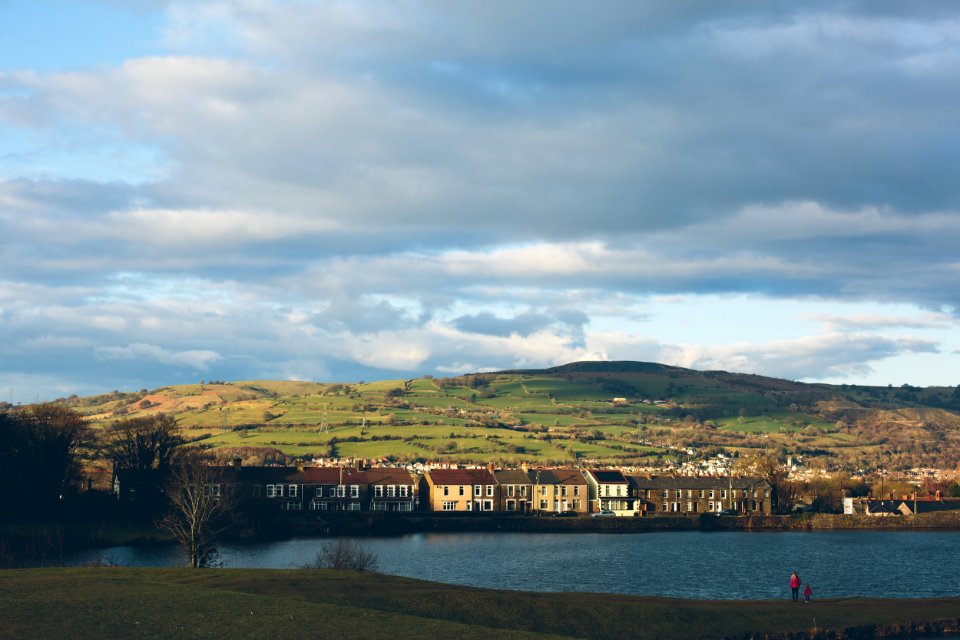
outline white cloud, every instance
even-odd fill
[[[221,359],[220,355],[214,351],[204,350],[191,350],[175,352],[167,350],[155,345],[144,343],[133,343],[126,346],[117,346],[97,347],[95,351],[98,358],[110,360],[138,360],[153,361],[165,364],[179,366],[186,366],[199,370],[207,370],[213,364]]]

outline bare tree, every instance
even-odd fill
[[[196,453],[182,456],[173,468],[167,487],[167,497],[169,501],[169,510],[158,522],[158,526],[172,535],[184,547],[188,557],[188,566],[195,569],[210,566],[216,562],[216,541],[231,526],[234,509],[234,494],[230,486],[224,483],[224,478],[218,468],[211,466],[206,458]]]
[[[119,467],[129,469],[166,468],[173,462],[177,449],[185,441],[177,432],[176,420],[171,416],[161,413],[151,416],[120,420],[116,421],[105,431],[103,447],[104,454]]]
[[[324,568],[359,571],[376,571],[379,566],[378,557],[373,553],[366,550],[359,541],[339,538],[334,541],[327,542],[322,546],[310,568]]]
[[[115,473],[122,470],[128,472],[128,481],[132,483],[139,499],[150,502],[156,501],[184,440],[177,432],[176,419],[161,413],[156,415],[116,421],[105,430],[101,438],[101,456],[112,462]]]

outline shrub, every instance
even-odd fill
[[[360,542],[341,538],[328,542],[322,546],[313,563],[305,568],[347,570],[358,571],[377,571],[379,564],[379,560],[375,554],[366,550]]]

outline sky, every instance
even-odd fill
[[[672,0],[662,2],[539,0],[497,2],[242,0],[0,0],[0,400],[20,402],[210,380],[295,379],[344,382],[550,366],[581,360],[636,360],[832,383],[960,385],[960,8],[951,0],[911,3],[880,0],[785,3]]]

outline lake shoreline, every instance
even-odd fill
[[[642,518],[602,518],[588,517],[562,518],[546,516],[435,514],[351,513],[347,512],[277,521],[272,531],[248,532],[249,535],[338,536],[387,536],[437,532],[582,533],[639,533],[657,531],[856,531],[960,531],[960,513],[888,517],[881,518],[832,514],[805,514],[801,515],[720,517],[706,514],[698,516],[658,516]]]

